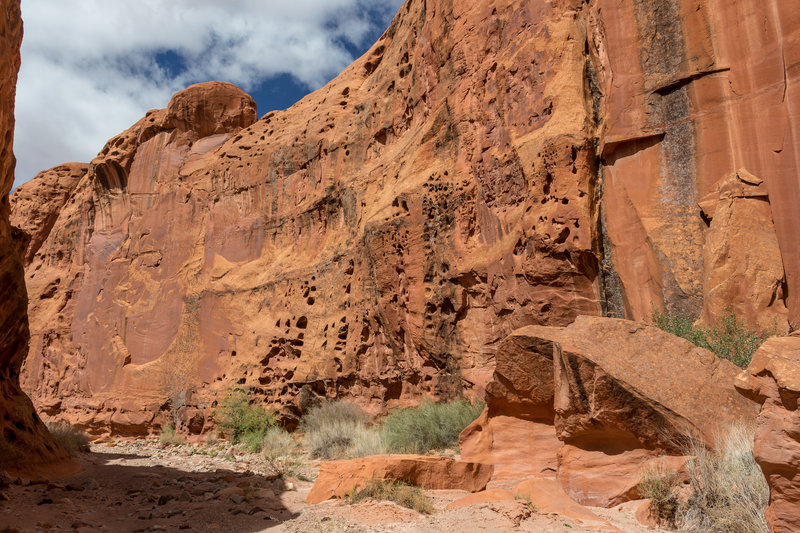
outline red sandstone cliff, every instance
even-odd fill
[[[24,383],[41,409],[99,431],[142,432],[176,414],[200,432],[213,395],[232,386],[248,386],[291,419],[309,394],[352,395],[376,409],[416,400],[422,395],[480,394],[492,374],[497,343],[518,326],[567,324],[579,315],[606,314],[642,319],[663,308],[699,314],[714,322],[729,304],[753,321],[759,315],[784,327],[800,315],[800,260],[791,208],[800,198],[797,124],[800,18],[786,3],[750,0],[566,1],[550,2],[408,0],[377,44],[333,81],[289,109],[256,119],[250,98],[230,85],[214,83],[191,87],[108,143],[49,224],[49,208],[36,215],[14,214],[33,236],[27,269],[33,337]],[[42,176],[24,187],[29,197],[55,198]]]
[[[22,266],[14,237],[15,230],[9,223],[10,210],[8,193],[13,183],[15,161],[12,149],[13,144],[15,87],[20,63],[19,52],[22,36],[22,23],[18,0],[0,0],[0,102],[0,197],[0,469],[23,474],[40,473],[46,470],[50,473],[67,472],[76,468],[67,458],[66,452],[53,440],[36,414],[30,400],[21,390],[19,384],[19,371],[28,350],[29,333],[26,312],[26,294]]]

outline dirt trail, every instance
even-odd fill
[[[302,533],[311,531],[337,533],[502,531],[525,532],[590,532],[564,517],[540,514],[523,501],[487,503],[454,510],[445,510],[446,505],[467,493],[460,491],[428,491],[438,512],[428,516],[385,502],[369,501],[353,505],[333,501],[310,507],[304,500],[314,482],[290,478],[285,481],[268,474],[266,467],[255,454],[242,454],[224,444],[213,447],[182,446],[163,449],[154,441],[139,440],[109,444],[92,444],[92,453],[82,454],[78,459],[86,470],[76,476],[54,480],[12,481],[7,488],[0,477],[0,531],[81,531],[134,532],[157,531],[283,532]],[[637,525],[631,511],[592,509],[624,531],[634,533],[659,531]],[[318,468],[317,461],[306,461],[305,473],[312,480]]]

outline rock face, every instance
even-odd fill
[[[800,337],[769,338],[754,355],[749,367],[737,377],[736,386],[741,393],[762,404],[756,425],[754,455],[766,478],[770,488],[770,502],[766,514],[770,530],[775,533],[787,533],[800,530],[800,412],[797,408],[800,395]]]
[[[155,111],[108,143],[77,186],[28,268],[33,339],[24,382],[45,414],[65,417],[97,432],[143,433],[167,421],[172,408],[184,407],[208,414],[211,399],[232,386],[251,387],[259,399],[280,408],[289,423],[300,414],[299,395],[353,396],[375,411],[419,401],[422,395],[479,397],[491,376],[496,342],[518,327],[530,324],[566,325],[578,315],[601,313],[594,216],[596,166],[591,105],[587,104],[584,74],[586,31],[575,2],[519,4],[507,1],[468,3],[409,1],[374,47],[328,85],[284,112],[269,113],[256,123],[251,100],[227,85],[205,83],[176,95],[166,110]],[[171,400],[192,391],[190,405]]]
[[[342,498],[354,490],[360,490],[371,480],[401,481],[411,485],[432,489],[453,489],[474,492],[483,490],[492,475],[492,467],[488,465],[455,460],[451,458],[419,455],[378,455],[349,460],[321,462],[320,472],[313,487],[306,500],[310,505],[334,498]]]
[[[625,320],[597,317],[580,317],[568,327],[527,327],[516,331],[498,347],[495,376],[486,391],[487,412],[461,433],[462,459],[495,464],[496,474],[489,486],[507,488],[531,475],[556,477],[566,492],[580,504],[612,506],[637,497],[640,471],[655,461],[666,461],[668,466],[679,471],[685,461],[681,456],[680,442],[690,436],[713,446],[715,433],[725,425],[755,418],[758,405],[738,395],[732,383],[739,370],[730,363],[682,339],[652,327]]]
[[[702,318],[706,322],[712,322],[730,312],[765,331],[781,330],[786,334],[788,311],[785,304],[786,280],[778,240],[775,231],[768,192],[763,180],[742,169],[726,178],[701,204],[706,219],[710,220],[710,226],[706,233],[703,260],[704,277],[703,282],[704,293]]]
[[[30,400],[21,390],[19,384],[20,368],[28,350],[29,335],[26,305],[27,300],[22,267],[17,245],[11,237],[14,231],[9,222],[9,191],[13,183],[15,160],[12,150],[14,126],[14,105],[17,74],[19,67],[19,51],[22,35],[22,23],[18,0],[0,0],[0,113],[0,218],[0,318],[0,469],[22,474],[54,474],[74,471],[76,466],[67,459],[67,454],[51,437],[35,412]]]
[[[252,99],[229,85],[213,83],[191,87],[108,143],[73,190],[45,237],[45,215],[14,215],[33,237],[27,251],[33,339],[23,381],[40,409],[100,432],[143,433],[184,414],[187,427],[205,429],[213,399],[232,386],[248,387],[292,424],[302,412],[302,398],[352,396],[375,412],[433,397],[481,397],[492,375],[498,344],[522,326],[566,326],[579,315],[606,315],[642,319],[661,309],[689,313],[713,324],[729,306],[758,325],[800,321],[800,238],[793,211],[799,201],[800,18],[790,4],[755,0],[560,0],[463,2],[408,0],[380,41],[338,77],[291,108],[256,119]],[[549,383],[518,396],[530,420],[550,417]],[[60,196],[42,176],[29,187],[46,199]],[[586,412],[563,419],[578,428]],[[736,173],[735,192],[724,180]]]
[[[800,234],[797,230],[796,207],[800,201],[800,183],[797,179],[800,148],[797,110],[800,103],[800,40],[800,16],[791,2],[764,2],[757,0],[598,0],[592,3],[589,43],[596,74],[601,130],[598,136],[603,188],[601,217],[605,244],[604,266],[616,273],[606,285],[607,308],[622,316],[635,319],[649,318],[652,311],[664,308],[698,314],[703,306],[703,268],[706,225],[696,204],[723,178],[743,167],[763,181],[771,206],[760,208],[757,217],[765,220],[770,207],[789,290],[775,294],[788,307],[790,322],[800,319]],[[746,223],[741,234],[728,234],[732,242],[749,242]],[[775,293],[773,286],[762,287],[765,299]],[[738,267],[728,264],[722,271],[734,272]],[[729,264],[742,257],[731,256]],[[776,263],[769,272],[780,269]]]
[[[50,233],[61,211],[78,183],[88,173],[88,165],[84,163],[67,163],[42,172],[27,183],[18,186],[11,197],[11,225],[25,233],[14,237],[20,248],[20,254],[25,265],[30,264],[34,256]]]

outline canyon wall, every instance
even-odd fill
[[[40,410],[98,432],[144,433],[173,420],[201,433],[216,397],[233,387],[245,387],[276,408],[291,426],[315,396],[352,396],[374,412],[419,401],[422,396],[480,398],[492,375],[498,343],[516,328],[529,325],[565,326],[582,314],[646,319],[659,310],[692,314],[711,324],[732,310],[755,325],[785,329],[800,317],[800,234],[792,223],[792,207],[800,198],[797,125],[800,16],[776,0],[632,0],[484,1],[408,0],[377,44],[332,81],[291,108],[256,118],[253,100],[231,85],[215,82],[192,86],[112,140],[88,166],[61,166],[40,175],[12,196],[14,224],[22,229],[33,336],[23,382]]]
[[[213,397],[235,386],[250,388],[291,422],[314,395],[352,395],[374,411],[418,401],[423,395],[480,397],[492,373],[495,344],[516,327],[529,324],[565,325],[581,314],[601,314],[595,227],[596,171],[592,108],[584,79],[586,35],[579,2],[535,2],[522,7],[511,1],[468,3],[408,1],[380,40],[341,75],[288,110],[270,113],[256,121],[252,99],[231,85],[211,82],[177,93],[166,109],[154,111],[107,144],[71,193],[27,267],[33,337],[24,381],[42,411],[100,432],[141,433],[174,417],[201,432]],[[25,197],[53,198],[54,170],[24,186]],[[19,209],[14,216],[29,219],[28,209]]]
[[[22,22],[20,14],[19,0],[0,0],[0,112],[0,215],[0,318],[0,470],[26,474],[42,472],[67,472],[74,469],[65,452],[52,438],[37,415],[30,400],[22,391],[19,384],[20,368],[27,353],[29,335],[26,305],[27,301],[23,268],[17,249],[16,230],[9,223],[10,204],[8,194],[14,180],[15,159],[13,154],[14,110],[16,80],[20,64],[19,52],[22,36]]]
[[[757,326],[776,323],[781,330],[800,319],[800,240],[795,209],[800,201],[800,132],[797,125],[800,108],[800,14],[793,3],[776,0],[598,0],[593,3],[589,44],[596,69],[598,97],[602,99],[599,153],[602,159],[604,239],[610,243],[604,263],[615,271],[613,289],[606,295],[617,315],[641,320],[662,309],[698,315],[705,300],[724,292],[727,307]],[[706,240],[705,234],[719,206],[717,202],[704,203],[724,179],[741,168],[764,184],[764,192],[741,204],[724,225],[729,238]],[[762,293],[753,295],[753,264],[769,264],[771,280],[757,280]],[[703,277],[704,258],[715,257],[705,268],[731,271],[725,283]],[[762,232],[752,231],[746,218],[759,219]],[[719,320],[719,311],[716,317],[705,315],[706,322]],[[722,202],[723,207],[737,195]]]

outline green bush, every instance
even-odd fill
[[[479,416],[485,405],[481,402],[471,404],[465,400],[442,403],[435,403],[427,399],[420,407],[394,411],[385,419],[383,424],[388,450],[394,453],[427,453],[432,450],[447,448],[458,444],[459,433]]]
[[[713,326],[708,328],[698,327],[693,324],[693,320],[689,316],[673,314],[667,312],[661,313],[655,312],[652,316],[652,321],[655,326],[662,330],[683,338],[698,346],[706,349],[742,368],[748,367],[753,354],[764,341],[770,336],[776,334],[776,331],[757,332],[738,319],[733,312],[729,312],[723,317],[721,326]]]
[[[243,441],[250,451],[258,451],[258,446],[267,429],[276,425],[277,421],[275,414],[259,405],[252,405],[249,392],[242,389],[235,389],[230,391],[219,403],[215,411],[215,419],[218,426],[235,444]]]
[[[71,455],[75,455],[80,452],[90,452],[89,444],[90,440],[87,434],[75,428],[66,422],[46,422],[47,428],[56,441]]]
[[[307,415],[302,419],[300,429],[305,432],[306,443],[313,457],[325,459],[337,459],[354,456],[354,443],[363,446],[364,435],[367,431],[368,416],[357,406],[347,401],[332,401],[328,400],[310,409]]]
[[[367,499],[387,501],[391,501],[397,504],[424,514],[430,514],[434,512],[434,508],[430,499],[419,487],[406,485],[400,482],[394,482],[379,480],[372,480],[362,489],[351,495],[349,499],[351,503],[356,503]]]
[[[676,471],[659,462],[645,468],[641,473],[639,484],[639,493],[642,498],[650,499],[652,508],[660,523],[671,525],[675,524],[679,503],[679,497],[678,490],[680,486],[680,479]]]

